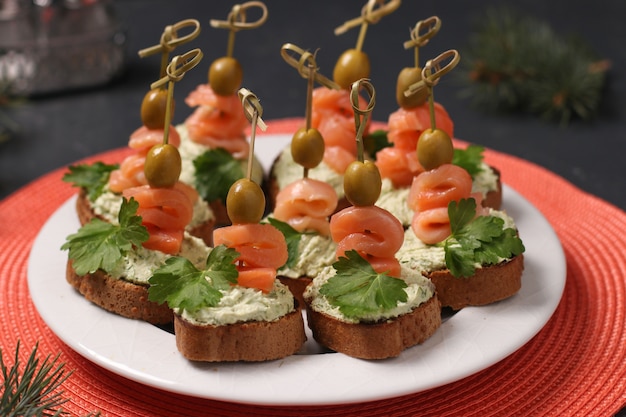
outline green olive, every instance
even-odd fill
[[[449,135],[444,131],[440,129],[429,129],[423,131],[420,135],[417,145],[417,152],[418,160],[425,170],[429,170],[434,169],[444,164],[451,163],[453,158],[454,150],[452,141]]]
[[[296,131],[292,138],[291,145],[291,153],[294,161],[305,168],[311,169],[316,167],[322,161],[324,153],[325,146],[323,138],[320,132],[314,128],[307,129],[303,127]]]
[[[230,188],[227,197],[226,203],[227,213],[230,219],[233,224],[258,223],[262,218],[265,208],[265,196],[260,186],[253,181],[245,178],[236,181]]]
[[[243,73],[240,63],[234,57],[223,57],[215,60],[210,66],[208,76],[210,86],[217,95],[228,96],[236,93],[242,83]]]
[[[353,161],[347,168],[344,174],[344,189],[346,197],[350,203],[356,206],[370,206],[375,204],[380,195],[382,184],[381,176],[377,167],[373,161],[368,160],[364,162]]]
[[[150,129],[165,129],[165,120],[168,92],[164,89],[158,88],[148,91],[143,100],[141,106],[141,119],[143,124]]]
[[[149,185],[153,187],[165,188],[174,186],[178,180],[181,172],[182,166],[180,153],[176,147],[170,144],[158,144],[151,148],[146,156],[144,167],[144,173]]]
[[[428,98],[429,93],[428,88],[425,87],[407,97],[403,94],[410,86],[418,82],[422,79],[422,74],[421,76],[422,69],[418,67],[407,67],[402,69],[397,78],[396,93],[396,99],[399,106],[405,109],[415,108],[425,103]]]
[[[334,68],[333,75],[334,82],[344,89],[349,89],[352,84],[353,83],[363,78],[369,78],[370,74],[370,61],[368,55],[361,51],[354,49],[348,49],[338,59]]]

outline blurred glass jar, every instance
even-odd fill
[[[117,18],[112,3],[107,0],[0,0],[0,91],[7,95],[30,96],[88,87],[106,83],[121,73],[125,62],[126,35]]]

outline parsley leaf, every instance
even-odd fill
[[[154,272],[149,281],[149,300],[160,303],[166,302],[170,308],[180,308],[192,312],[196,311],[203,307],[212,307],[217,305],[223,296],[220,290],[228,289],[231,284],[236,284],[238,275],[234,261],[240,255],[234,250],[221,245],[214,248],[208,256],[205,270],[199,270],[187,259],[183,257],[174,257],[168,258],[165,264]]]
[[[377,130],[370,133],[363,138],[365,151],[371,156],[375,156],[377,152],[383,149],[383,148],[392,146],[392,144],[388,141],[387,132],[383,130]]]
[[[220,200],[225,203],[230,186],[236,181],[244,177],[244,172],[240,161],[236,159],[227,151],[221,148],[209,150],[196,158],[193,162],[196,172],[196,188],[203,199],[210,202]]]
[[[69,172],[64,175],[62,179],[65,182],[72,183],[74,186],[84,188],[87,192],[88,197],[90,201],[93,201],[102,194],[105,186],[108,182],[111,171],[115,170],[120,166],[116,165],[108,165],[101,162],[97,162],[91,165],[85,164],[69,166]]]
[[[475,217],[476,211],[476,201],[471,198],[449,202],[448,211],[452,233],[444,242],[445,258],[447,267],[455,277],[468,277],[474,274],[476,264],[483,265],[497,264],[501,259],[516,256],[524,252],[525,248],[515,229],[509,228],[504,228],[504,220],[495,216],[483,216]]]
[[[293,267],[296,263],[298,259],[299,253],[299,246],[301,239],[302,234],[296,230],[287,223],[281,221],[274,218],[267,218],[268,222],[277,229],[284,235],[287,244],[288,254],[288,259],[284,266],[289,267]]]
[[[346,257],[341,257],[333,265],[336,271],[336,275],[330,278],[320,289],[320,293],[324,295],[332,305],[339,307],[340,311],[347,317],[358,318],[369,313],[375,313],[393,308],[400,302],[404,302],[408,299],[404,288],[408,287],[404,280],[392,277],[386,274],[377,273],[368,262],[355,251],[351,250],[345,253]]]
[[[484,147],[472,144],[465,149],[459,149],[455,148],[452,163],[463,168],[473,177],[482,171],[482,165]]]
[[[128,202],[124,197],[118,216],[119,226],[95,218],[80,228],[78,232],[67,237],[61,248],[63,250],[69,250],[69,258],[73,261],[72,265],[78,275],[83,275],[94,272],[99,269],[106,271],[112,270],[123,256],[134,246],[139,246],[149,238],[148,230],[141,223],[141,217],[135,214],[139,205],[132,197]]]

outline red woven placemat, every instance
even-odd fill
[[[62,353],[60,358],[73,373],[63,386],[66,410],[76,415],[98,410],[105,416],[156,416],[160,415],[201,416],[232,416],[247,415],[270,416],[350,416],[475,416],[530,415],[563,416],[567,415],[610,416],[626,404],[626,328],[624,315],[626,308],[626,213],[608,203],[582,191],[560,177],[540,167],[514,157],[488,150],[485,154],[488,163],[499,168],[505,182],[536,206],[551,223],[561,240],[567,260],[567,280],[563,297],[554,315],[538,335],[516,352],[492,367],[459,381],[435,389],[391,399],[358,404],[311,407],[277,407],[236,404],[183,396],[148,387],[116,375],[84,359],[57,338],[39,316],[29,296],[27,281],[27,263],[32,242],[47,218],[76,191],[60,180],[66,168],[61,168],[40,178],[0,202],[0,340],[5,362],[12,363],[15,346],[20,340],[20,361],[25,362],[30,351],[38,341],[40,355]],[[299,125],[299,119],[270,122],[268,133],[290,133]],[[118,162],[126,150],[115,150],[88,159]],[[49,277],[64,285],[63,277]]]

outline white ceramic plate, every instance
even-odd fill
[[[359,360],[337,353],[320,353],[310,334],[303,353],[275,361],[262,363],[225,363],[211,364],[193,363],[183,358],[176,349],[174,335],[147,323],[126,319],[107,312],[88,302],[65,281],[66,252],[59,249],[67,236],[79,228],[74,206],[75,198],[68,200],[50,218],[41,230],[33,245],[28,266],[28,282],[33,301],[43,319],[56,335],[78,353],[104,368],[135,381],[169,391],[199,397],[235,402],[280,405],[318,405],[370,401],[417,392],[450,383],[489,367],[512,353],[529,341],[546,323],[556,308],[562,295],[566,276],[565,259],[559,240],[550,225],[537,209],[511,188],[504,186],[504,207],[515,219],[526,247],[524,272],[521,291],[510,299],[487,306],[466,308],[448,318],[431,338],[424,343],[406,350],[397,358],[380,361]],[[267,167],[290,138],[284,135],[266,135],[257,142],[258,157]]]

